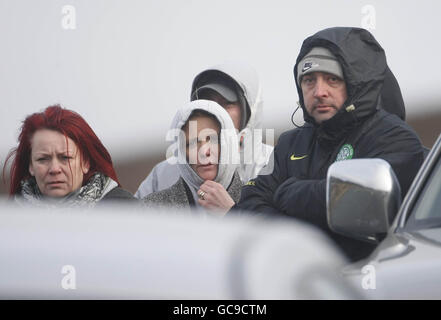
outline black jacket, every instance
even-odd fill
[[[274,150],[274,169],[271,175],[261,175],[244,186],[239,204],[240,208],[244,210],[269,214],[283,214],[307,221],[327,231],[353,261],[368,255],[374,246],[335,234],[328,228],[326,216],[326,176],[329,166],[346,152],[346,158],[381,158],[389,162],[397,176],[404,196],[408,189],[423,160],[423,148],[415,132],[399,117],[404,118],[404,108],[400,92],[384,92],[382,86],[386,75],[388,80],[393,80],[389,90],[400,90],[395,79],[387,66],[384,51],[368,31],[363,29],[353,28],[332,28],[321,31],[304,41],[294,69],[294,78],[297,79],[297,65],[304,55],[316,46],[326,47],[336,56],[342,66],[348,95],[348,99],[334,117],[318,125],[305,109],[301,88],[296,83],[301,105],[304,112],[305,126],[282,134]],[[346,107],[353,105],[356,109],[347,111]],[[391,104],[386,109],[383,105],[385,101]],[[401,102],[393,103],[398,96]]]

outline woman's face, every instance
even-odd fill
[[[195,172],[204,180],[214,180],[216,177],[218,169],[219,155],[219,151],[220,128],[216,121],[208,116],[198,116],[192,117],[185,127],[184,129],[186,137],[186,151],[187,161]]]
[[[62,197],[76,190],[82,186],[84,174],[88,173],[89,167],[87,163],[81,163],[81,159],[79,150],[76,145],[70,138],[65,136],[57,131],[46,129],[40,129],[35,132],[31,140],[31,158],[29,168],[30,174],[35,177],[38,187],[43,195],[53,197]]]

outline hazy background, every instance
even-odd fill
[[[122,185],[133,192],[157,161],[164,159],[166,147],[165,135],[176,109],[188,100],[193,77],[203,69],[227,60],[245,60],[255,67],[262,81],[264,104],[264,128],[276,129],[276,136],[292,127],[290,120],[297,98],[292,69],[303,39],[325,27],[340,26],[355,26],[369,28],[385,50],[390,67],[399,81],[407,107],[407,120],[415,128],[425,144],[430,147],[441,131],[440,85],[441,65],[439,40],[441,3],[435,0],[403,1],[379,1],[335,0],[331,1],[183,0],[140,1],[104,0],[0,0],[0,163],[2,168],[8,151],[15,146],[21,122],[29,114],[56,103],[79,112],[88,122],[111,153]],[[75,22],[65,20],[72,15],[72,10],[62,13],[66,5],[74,6]],[[1,182],[0,192],[4,192],[6,186]],[[300,111],[296,116],[299,122],[302,117]]]

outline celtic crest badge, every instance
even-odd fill
[[[354,152],[352,145],[348,144],[344,144],[337,155],[335,162],[345,160],[352,159]]]

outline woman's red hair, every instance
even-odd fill
[[[120,185],[112,163],[111,157],[107,150],[91,128],[83,118],[76,112],[63,108],[57,105],[47,107],[43,112],[33,114],[27,117],[23,123],[20,134],[18,138],[18,147],[13,149],[7,156],[3,170],[4,175],[7,162],[14,157],[11,167],[10,174],[10,196],[21,192],[21,181],[25,180],[30,178],[29,167],[31,155],[31,139],[36,131],[42,129],[48,129],[60,132],[74,141],[81,154],[82,161],[89,163],[90,167],[88,173],[84,175],[83,184],[85,184],[95,173],[99,172],[113,179]]]

